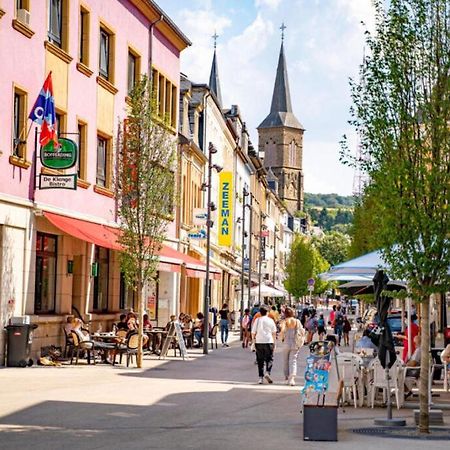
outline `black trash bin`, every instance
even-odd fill
[[[24,367],[33,365],[33,361],[30,357],[33,330],[37,328],[37,325],[33,324],[21,324],[19,325],[9,325],[6,327],[7,333],[7,360],[6,362],[8,367]]]

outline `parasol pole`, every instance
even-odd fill
[[[408,331],[407,335],[408,343],[408,353],[407,355],[408,361],[411,357],[412,340],[411,327],[411,299],[409,296],[407,299],[407,321],[408,325],[407,327]]]

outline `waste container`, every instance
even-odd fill
[[[37,325],[33,324],[22,324],[20,325],[9,325],[6,327],[7,333],[7,360],[6,362],[8,367],[24,367],[33,365],[33,361],[30,357],[31,346],[33,337],[33,330],[37,328]]]

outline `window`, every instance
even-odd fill
[[[156,104],[156,115],[168,125],[173,128],[177,127],[178,94],[177,85],[175,85],[163,75],[155,69],[152,70],[153,93]]]
[[[26,159],[26,145],[25,136],[26,132],[25,128],[26,124],[26,112],[27,104],[26,106],[27,98],[26,93],[17,87],[14,89],[13,100],[14,103],[13,108],[13,142],[12,140],[13,156],[23,159]]]
[[[57,236],[46,234],[38,232],[36,242],[36,266],[35,289],[35,314],[41,313],[51,313],[55,312],[56,284],[57,252]]]
[[[48,40],[62,49],[62,0],[49,0],[49,15],[48,36]]]
[[[79,26],[79,62],[87,66],[89,65],[89,26],[90,28],[89,21],[89,11],[82,7],[80,7]]]
[[[120,284],[119,307],[120,310],[127,310],[131,309],[136,310],[138,306],[137,304],[136,293],[134,290],[128,287],[125,281],[124,273],[120,273]]]
[[[108,29],[104,26],[100,26],[99,49],[99,75],[103,78],[109,81],[110,83],[114,83],[114,46],[115,38],[113,32]]]
[[[78,120],[78,131],[79,137],[78,144],[79,142],[78,148],[77,171],[77,175],[79,179],[86,180],[86,161],[87,139],[87,124]]]
[[[108,309],[108,297],[109,263],[109,250],[105,248],[96,246],[95,249],[95,260],[96,270],[94,276],[94,287],[93,310],[96,311],[106,312]]]
[[[99,186],[108,188],[110,183],[109,170],[109,154],[110,140],[102,137],[98,135],[97,142],[97,161],[96,180],[96,184]]]
[[[132,91],[135,85],[139,78],[140,68],[140,57],[136,53],[129,49],[128,52],[128,94]]]
[[[66,118],[67,118],[65,113],[56,112],[55,114],[56,122],[56,129],[58,136],[64,136],[66,132]]]
[[[23,10],[30,11],[30,9],[29,0],[16,0],[15,2],[16,16],[17,18],[17,13],[19,10]]]

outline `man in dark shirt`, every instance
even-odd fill
[[[120,316],[120,320],[117,324],[117,330],[124,330],[128,331],[127,317],[125,314],[121,314]]]
[[[229,327],[229,311],[227,303],[223,304],[222,309],[219,311],[220,321],[221,339],[223,347],[230,347],[227,343]]]

